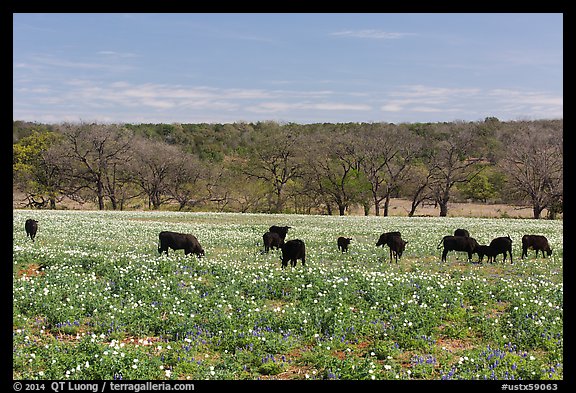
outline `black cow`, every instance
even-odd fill
[[[538,255],[538,251],[542,251],[543,258],[545,255],[545,251],[548,256],[552,256],[552,251],[550,247],[549,243],[546,237],[541,235],[524,235],[522,238],[522,254],[521,259],[527,257],[527,253],[528,249],[532,249],[536,251],[536,258]]]
[[[510,256],[510,260],[511,264],[513,263],[512,254],[512,239],[508,236],[506,237],[498,237],[493,239],[490,244],[491,253],[494,254],[491,261],[496,262],[496,256],[500,254],[504,254],[503,262],[507,261],[505,260],[508,252]]]
[[[348,245],[349,245],[352,238],[338,237],[337,241],[338,249],[343,253],[348,251]]]
[[[479,245],[475,239],[471,237],[457,236],[444,236],[438,245],[437,249],[443,248],[442,258],[442,262],[446,262],[446,256],[449,251],[459,251],[468,253],[468,261],[470,262],[472,258],[472,254],[476,252],[476,249]]]
[[[396,245],[394,247],[398,248],[399,247],[399,243],[394,241],[395,238],[400,238],[401,240],[401,235],[399,231],[395,231],[393,232],[388,232],[381,234],[377,243],[376,242],[376,246],[380,246],[384,247],[384,245],[388,245],[388,246],[390,250],[390,262],[392,261],[393,255],[393,248],[392,244]],[[395,255],[397,255],[396,252]]]
[[[478,263],[482,263],[484,255],[488,257],[488,262],[492,262],[490,261],[497,255],[493,253],[493,252],[489,245],[478,245],[476,248],[476,254],[477,252],[479,258]]]
[[[25,230],[28,238],[29,237],[34,242],[38,227],[38,221],[33,219],[27,219],[25,223]]]
[[[382,247],[387,244],[388,239],[392,237],[399,237],[401,236],[400,232],[396,231],[394,232],[388,232],[381,234],[377,243],[376,242],[376,246],[382,246]]]
[[[168,248],[175,250],[183,249],[185,254],[186,255],[193,253],[200,257],[205,255],[204,250],[195,236],[190,234],[186,234],[167,231],[162,231],[159,235],[159,241],[158,252],[160,253],[165,252],[168,256]]]
[[[402,254],[405,250],[406,245],[408,242],[404,240],[399,236],[391,236],[387,241],[387,243],[390,249],[390,262],[391,264],[392,260],[393,255],[396,263],[398,263],[398,258],[400,257],[401,259]]]
[[[281,257],[282,265],[281,264],[283,270],[288,265],[288,261],[291,261],[291,267],[296,267],[297,259],[301,259],[303,267],[305,264],[305,244],[303,240],[297,239],[292,239],[283,244],[281,248],[282,250],[282,259]]]
[[[459,236],[470,237],[469,231],[468,231],[465,229],[459,229],[461,228],[454,230],[454,236]]]
[[[278,249],[282,248],[281,247],[284,243],[284,239],[278,233],[274,232],[267,232],[263,235],[264,251],[266,253],[268,253],[270,248],[274,249],[274,248]]]
[[[289,226],[278,226],[274,225],[269,228],[269,232],[278,233],[284,242],[288,231],[288,229],[292,228]]]

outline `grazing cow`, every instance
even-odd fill
[[[472,258],[472,254],[476,252],[476,249],[479,245],[475,239],[471,237],[457,236],[444,236],[438,245],[437,249],[443,248],[442,258],[442,262],[446,262],[446,256],[449,251],[459,251],[468,253],[468,261],[470,262]]]
[[[36,235],[38,227],[38,221],[33,219],[27,219],[25,223],[25,230],[28,238],[29,237],[34,243],[34,239]]]
[[[488,257],[488,262],[492,262],[491,261],[495,256],[495,255],[489,245],[478,245],[476,248],[476,254],[477,252],[479,258],[478,263],[482,263],[484,255]]]
[[[465,229],[456,229],[454,232],[454,236],[459,236],[470,237],[470,236],[469,232]]]
[[[388,239],[394,237],[399,237],[401,236],[400,232],[396,231],[394,232],[388,232],[381,234],[377,243],[376,242],[376,246],[382,246],[382,247],[387,244]]]
[[[403,241],[401,238],[400,232],[396,231],[394,232],[389,232],[381,234],[377,243],[376,242],[376,246],[380,246],[384,247],[384,245],[388,245],[390,252],[390,264],[392,260],[394,254],[396,257],[396,263],[397,261],[397,255],[398,257],[397,251],[401,248],[406,246],[401,245]],[[403,248],[399,255],[402,256]],[[402,241],[397,241],[394,239],[399,239]],[[396,251],[392,250],[395,249]]]
[[[269,232],[278,233],[284,242],[288,231],[288,229],[292,228],[289,226],[276,226],[274,225],[269,228]]]
[[[392,262],[392,258],[394,255],[395,261],[397,264],[398,262],[398,258],[401,258],[402,254],[405,250],[406,245],[408,242],[404,240],[399,236],[391,236],[387,241],[387,243],[390,249],[390,263]]]
[[[337,241],[338,249],[343,253],[348,251],[348,245],[349,245],[352,238],[338,237]]]
[[[545,255],[545,251],[548,256],[552,256],[552,251],[550,247],[549,243],[546,237],[541,235],[524,235],[522,238],[522,254],[521,259],[527,257],[527,253],[528,249],[532,249],[536,251],[536,258],[538,255],[538,251],[542,251],[543,258]]]
[[[266,253],[268,253],[270,248],[274,249],[274,248],[278,249],[282,248],[281,247],[284,243],[284,239],[278,233],[274,232],[267,232],[263,235],[264,251]]]
[[[282,245],[281,250],[282,248],[282,269],[288,266],[288,261],[291,261],[291,267],[296,267],[297,259],[301,259],[303,267],[305,264],[305,244],[302,240],[298,239],[294,239],[288,241]]]
[[[491,253],[495,255],[491,258],[494,263],[496,260],[496,256],[500,254],[504,254],[503,262],[507,261],[506,260],[506,254],[509,252],[511,265],[513,263],[512,254],[512,239],[508,236],[506,237],[500,237],[494,238],[491,242],[489,246],[491,250]]]
[[[195,235],[179,233],[168,231],[162,231],[159,235],[159,241],[158,252],[160,253],[165,252],[168,256],[168,248],[175,250],[183,249],[185,254],[186,255],[193,253],[200,257],[206,255]]]

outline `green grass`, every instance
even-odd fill
[[[13,277],[13,375],[15,379],[381,379],[563,379],[563,223],[559,221],[516,219],[371,217],[149,212],[39,211],[14,210]],[[510,235],[513,240],[514,264],[467,264],[465,253],[449,253],[447,263],[440,262],[439,240],[457,228],[466,228],[483,245],[495,237]],[[307,265],[281,270],[279,250],[262,255],[262,235],[271,224],[292,226],[287,237],[304,239],[307,249]],[[163,229],[195,234],[206,251],[205,258],[185,257],[182,250],[160,257],[157,251],[158,233]],[[554,251],[552,257],[520,259],[522,235],[528,233],[547,235]],[[389,261],[388,249],[374,247],[381,232],[399,230],[409,245],[398,265]],[[36,243],[25,237],[24,223],[27,217],[40,221]],[[338,236],[353,237],[349,253],[340,254],[335,243]]]

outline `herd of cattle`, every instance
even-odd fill
[[[498,255],[503,254],[503,262],[505,262],[508,253],[512,264],[512,241],[510,236],[494,238],[489,245],[481,245],[472,237],[466,229],[456,229],[453,236],[444,236],[438,245],[437,249],[443,248],[442,261],[445,262],[449,251],[467,252],[468,256],[468,262],[472,262],[473,253],[478,255],[478,264],[483,261],[484,256],[488,257],[488,262],[493,263]],[[281,262],[282,269],[288,266],[289,261],[294,268],[299,258],[305,266],[306,250],[305,243],[300,239],[285,240],[290,226],[278,226],[274,225],[263,235],[264,253],[268,253],[270,249],[280,249],[282,253]],[[179,250],[184,250],[185,255],[194,254],[199,257],[204,256],[205,252],[197,238],[193,235],[168,231],[162,231],[159,235],[158,253],[168,253],[168,249]],[[381,233],[376,246],[388,246],[390,253],[390,264],[394,257],[396,264],[404,251],[408,242],[402,239],[400,231]],[[527,256],[528,249],[536,250],[536,258],[540,250],[543,257],[552,255],[552,250],[546,237],[541,235],[533,235],[527,234],[522,237],[522,259]],[[27,236],[34,241],[38,228],[38,221],[29,218],[24,225]],[[343,253],[347,251],[352,238],[340,236],[337,240],[338,249]]]

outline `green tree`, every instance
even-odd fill
[[[48,205],[51,209],[55,209],[57,200],[60,195],[59,189],[60,183],[60,172],[58,167],[54,163],[51,156],[50,147],[58,142],[60,138],[58,134],[48,131],[41,131],[35,130],[28,136],[21,138],[18,142],[13,145],[13,180],[15,187],[25,194],[28,207],[36,207],[41,208]]]
[[[458,188],[459,190],[465,198],[483,202],[486,203],[488,199],[494,198],[497,194],[497,193],[487,174],[482,172],[474,176],[465,183],[462,183]]]

